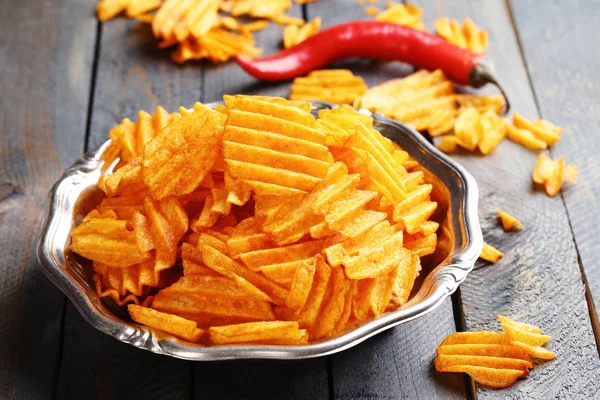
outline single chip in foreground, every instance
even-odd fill
[[[158,311],[153,309],[132,304],[129,304],[128,310],[133,320],[139,323],[170,333],[175,336],[193,342],[197,342],[203,334],[203,330],[197,328],[196,322],[188,320],[178,316]]]

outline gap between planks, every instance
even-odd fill
[[[595,339],[597,350],[600,356],[600,323],[588,282],[578,246],[574,233],[570,214],[564,196],[561,190],[560,195],[561,201],[566,214],[572,241],[576,252],[578,265],[580,270],[582,282],[585,288],[585,296],[591,324]],[[537,112],[540,118],[544,118],[539,102],[537,93],[534,87],[530,71],[530,67],[527,61],[519,31],[514,16],[511,0],[505,0],[505,3],[518,46],[521,58],[532,94]],[[553,151],[550,146],[547,151],[553,156]]]

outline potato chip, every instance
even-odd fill
[[[407,302],[413,287],[415,281],[420,272],[421,268],[420,259],[418,255],[414,253],[409,253],[411,254],[402,258],[398,266],[398,270],[395,279],[392,290],[392,301],[398,306],[402,306]]]
[[[479,344],[474,344],[469,343],[465,344],[456,344],[439,346],[436,350],[436,355],[462,355],[475,356],[498,357],[519,359],[531,362],[531,359],[528,353],[517,347],[512,344],[497,344],[493,343]]]
[[[520,229],[524,229],[524,225],[520,222],[514,217],[503,211],[497,208],[497,212],[501,221],[504,230],[507,231],[513,230],[516,227]]]
[[[323,241],[319,240],[309,241],[298,244],[248,252],[241,254],[240,258],[247,267],[255,271],[259,271],[265,266],[284,263],[292,261],[298,261],[312,258],[321,251],[323,245]]]
[[[524,344],[535,347],[542,346],[550,340],[551,336],[542,334],[541,330],[538,328],[528,324],[518,323],[506,317],[498,316],[500,322],[503,330],[511,341],[524,343]]]
[[[445,17],[435,21],[434,25],[438,35],[442,37],[449,42],[457,46],[467,49],[476,53],[482,54],[486,51],[488,44],[487,32],[478,28],[472,20],[466,18],[462,27],[461,26],[459,21],[449,19]]]
[[[520,114],[513,114],[513,123],[516,128],[524,129],[530,132],[538,139],[544,142],[549,146],[559,141],[562,129],[555,126],[544,120],[538,120],[534,122],[530,121]]]
[[[299,328],[298,323],[294,321],[274,321],[270,322],[257,322],[215,327],[208,328],[212,341],[217,344],[249,343],[280,344],[295,344],[306,343],[308,340],[308,335],[306,331]]]
[[[550,196],[555,196],[560,191],[565,180],[574,183],[577,181],[578,170],[576,165],[567,165],[563,157],[556,160],[549,159],[545,154],[541,154],[538,158],[532,176],[534,182],[541,185],[544,185],[546,193]]]
[[[412,4],[396,4],[391,3],[387,8],[376,16],[375,21],[390,22],[406,26],[419,30],[424,31],[425,27],[421,19],[424,12],[422,8]]]
[[[113,18],[122,12],[124,12],[130,18],[136,17],[147,12],[157,9],[161,4],[161,0],[100,0],[96,7],[96,11],[99,21],[104,22]]]
[[[437,245],[437,235],[433,233],[426,236],[419,234],[414,235],[411,240],[405,240],[404,245],[407,249],[415,253],[419,257],[423,257],[434,253],[436,249]]]
[[[331,275],[318,316],[314,324],[309,331],[312,340],[316,340],[328,336],[335,328],[336,323],[343,313],[346,292],[350,289],[350,281],[347,280],[342,269],[338,267],[331,270]]]
[[[315,264],[315,259],[313,258],[310,262],[304,261],[296,268],[290,289],[290,293],[285,304],[290,308],[297,310],[301,310],[306,302],[311,289],[316,269]]]
[[[505,333],[489,331],[477,331],[473,332],[457,332],[453,333],[444,339],[440,345],[440,346],[461,344],[495,344],[510,345],[510,338]]]
[[[189,60],[198,60],[207,58],[214,63],[218,63],[227,61],[237,55],[244,55],[250,57],[257,57],[262,53],[262,49],[255,47],[255,42],[252,36],[233,33],[219,27],[215,27],[206,34],[196,38],[190,38],[180,43],[176,51],[171,54],[173,61],[177,63],[183,63]]]
[[[142,170],[144,181],[155,198],[160,199],[170,196],[189,194],[199,186],[214,164],[217,154],[216,150],[221,139],[222,127],[216,112],[205,107],[201,108],[170,124],[153,139],[146,144],[144,153]]]
[[[317,70],[309,73],[307,77],[295,78],[290,90],[289,98],[295,100],[320,100],[340,104],[352,104],[355,99],[365,93],[367,89],[365,82],[361,77],[354,76],[352,72],[348,70]],[[300,30],[299,36],[302,32],[303,26]]]
[[[117,197],[103,199],[97,207],[101,214],[105,214],[109,211],[113,211],[117,217],[117,219],[124,220],[132,220],[134,213],[141,211],[143,207],[143,196],[133,195],[126,195]]]
[[[315,130],[316,120],[307,112],[291,107],[248,98],[240,98],[230,112],[224,131],[223,149],[228,173],[232,178],[244,181],[250,185],[257,194],[292,194],[309,191],[326,176],[330,163],[330,153],[324,145],[325,135]]]
[[[374,278],[389,273],[403,258],[408,256],[408,252],[403,248],[402,241],[402,232],[398,232],[389,237],[380,245],[361,249],[359,255],[345,259],[343,263],[346,274],[350,279],[355,279]]]
[[[506,136],[506,124],[503,118],[500,118],[494,111],[490,110],[482,114],[478,122],[477,128],[479,132],[479,137],[478,148],[483,155],[489,155],[494,149]]]
[[[512,341],[512,345],[517,347],[524,351],[528,354],[535,358],[546,360],[550,360],[556,358],[556,354],[542,347],[529,345],[522,342],[516,341]]]
[[[136,234],[128,228],[127,221],[117,219],[113,212],[114,218],[95,218],[89,219],[83,222],[71,232],[72,241],[71,244],[71,250],[88,259],[115,267],[125,267],[141,263],[151,258],[149,252],[140,252],[137,242]]]
[[[369,6],[364,9],[364,14],[367,16],[376,16],[380,12],[379,8],[378,8],[374,6]]]
[[[504,254],[492,246],[484,242],[482,251],[480,255],[480,258],[489,262],[494,263],[498,262],[504,255]]]
[[[155,37],[161,39],[168,41],[174,40],[178,42],[182,42],[190,36],[198,38],[206,34],[218,23],[219,19],[218,14],[219,0],[166,0],[157,12],[153,21],[152,28]]]
[[[480,113],[474,108],[468,108],[459,115],[455,122],[454,131],[455,136],[461,146],[470,151],[475,151],[478,145],[481,140],[480,131],[478,128],[478,123],[480,119]]]
[[[169,333],[182,339],[193,342],[198,342],[204,331],[197,328],[197,323],[193,321],[187,320],[178,316],[161,312],[150,308],[133,305],[129,305],[128,310],[131,317],[134,321]]]
[[[327,264],[321,256],[316,256],[315,273],[313,277],[313,283],[307,299],[297,318],[301,328],[310,329],[315,323],[323,302],[328,288],[332,270]]]
[[[231,8],[227,10],[233,16],[238,16],[247,15],[258,18],[268,18],[283,14],[287,10],[291,8],[291,0],[235,0],[231,2]]]
[[[301,27],[300,28],[296,25],[291,24],[285,27],[283,34],[283,42],[284,48],[289,48],[302,42],[309,37],[314,35],[319,32],[321,25],[321,17],[315,17],[312,21],[308,22]],[[291,100],[293,98],[290,96]],[[366,91],[366,85],[365,88]]]
[[[498,357],[479,356],[459,355],[440,355],[435,358],[434,364],[437,371],[442,372],[448,367],[463,365],[464,366],[470,366],[491,368],[500,369],[507,369],[520,370],[521,374],[520,377],[527,377],[529,372],[528,368],[532,368],[532,363],[528,361],[519,359]]]
[[[494,111],[495,113],[499,115],[505,107],[505,100],[503,95],[495,95],[491,96],[479,95],[462,94],[458,94],[454,97],[460,108],[475,108],[479,113],[483,114],[490,110]]]
[[[503,369],[469,365],[454,365],[452,366],[447,366],[437,370],[440,372],[463,372],[468,374],[475,381],[484,385],[497,388],[505,388],[515,383],[518,377],[522,376],[523,371],[516,369]]]

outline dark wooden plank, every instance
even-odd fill
[[[532,188],[531,175],[537,155],[509,141],[503,141],[492,156],[483,157],[472,155],[455,156],[475,177],[480,187],[480,217],[485,239],[507,254],[499,263],[474,270],[460,287],[467,330],[489,329],[500,330],[496,315],[502,314],[535,324],[554,337],[546,346],[558,354],[558,359],[537,366],[526,379],[502,391],[501,397],[510,398],[593,398],[599,394],[600,364],[589,319],[584,289],[566,211],[560,198],[551,198]],[[471,17],[476,23],[489,32],[490,44],[486,59],[493,62],[513,104],[513,110],[532,118],[537,118],[536,105],[505,3],[501,0],[481,2],[474,0],[451,1],[442,2],[432,0],[417,2],[426,9],[427,28],[433,29],[433,20],[441,14],[460,19]],[[516,216],[525,224],[526,229],[519,233],[505,233],[496,220],[495,208],[500,208]],[[479,399],[498,397],[498,392],[477,387]],[[544,8],[541,3],[536,12]]]
[[[199,399],[244,399],[249,398],[272,399],[315,399],[328,398],[329,394],[327,364],[325,358],[287,362],[271,361],[237,361],[213,363],[195,363],[193,367],[195,380],[194,395]],[[273,83],[260,82],[244,73],[234,62],[206,66],[203,100],[207,102],[221,100],[224,94],[257,94],[287,97],[289,90],[289,82]],[[264,49],[264,55],[279,51],[283,27],[271,23],[268,28],[255,34],[257,45]],[[301,18],[302,14],[301,6],[295,5],[288,14]]]
[[[435,347],[448,335],[456,330],[451,302],[449,298],[436,310],[416,320],[400,326],[369,340],[353,349],[332,356],[333,387],[335,398],[343,399],[450,398],[465,397],[465,385],[462,377],[435,374],[432,363],[435,352]],[[351,60],[338,63],[335,67],[351,69],[354,73],[363,77],[370,87],[386,80],[401,77],[413,72],[413,67],[399,62],[381,62],[373,60]],[[323,18],[322,26],[326,27],[349,20],[368,19],[364,14],[364,8],[346,0],[330,0],[307,5],[307,18],[311,20],[319,15]]]
[[[91,118],[91,127],[87,145],[88,149],[94,149],[107,140],[109,129],[117,124],[124,116],[137,121],[137,111],[141,109],[152,112],[159,103],[168,110],[176,110],[180,105],[189,106],[200,99],[202,82],[202,67],[199,62],[179,66],[170,61],[168,51],[158,51],[148,26],[141,25],[137,21],[120,18],[103,24]],[[60,375],[57,392],[58,398],[121,398],[128,394],[142,394],[141,398],[183,398],[191,396],[191,363],[160,356],[128,346],[88,326],[69,302],[67,307],[64,342]]]
[[[0,399],[46,399],[52,397],[60,349],[61,333],[60,328],[63,310],[64,296],[43,274],[39,268],[35,253],[38,237],[45,214],[48,190],[61,174],[63,169],[80,157],[83,148],[91,69],[96,31],[94,19],[87,14],[88,7],[78,1],[59,0],[55,1],[23,1],[17,5],[4,3],[0,9],[0,109],[0,242],[2,246],[0,253],[0,386]]]
[[[597,37],[597,17],[600,13],[600,2],[578,1],[567,4],[556,2],[544,2],[527,0],[513,3],[513,14],[541,115],[566,129],[562,139],[551,151],[554,157],[565,157],[568,162],[577,164],[580,169],[580,180],[576,187],[566,189],[562,194],[566,204],[575,239],[595,306],[595,311],[600,313],[600,266],[597,262],[596,242],[600,229],[600,215],[589,210],[600,196],[600,184],[598,173],[600,169],[600,139],[595,131],[600,124],[600,86],[597,82],[597,75],[600,70],[600,59],[596,52],[590,51],[590,39]],[[600,342],[600,331],[596,331],[596,340]]]
[[[335,399],[453,399],[465,397],[465,381],[459,374],[437,374],[433,366],[433,360],[435,356],[435,349],[444,338],[455,331],[455,327],[451,301],[448,299],[435,310],[427,315],[382,333],[353,348],[333,356],[333,386]]]

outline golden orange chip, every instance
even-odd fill
[[[526,352],[528,354],[535,358],[549,360],[556,358],[556,354],[540,346],[534,346],[530,345],[517,341],[512,341],[511,344]]]
[[[321,17],[317,17],[299,28],[298,25],[291,24],[286,26],[283,33],[283,42],[284,48],[289,48],[304,41],[309,37],[315,35],[319,31],[321,24]]]
[[[514,217],[503,211],[497,208],[497,212],[501,221],[503,228],[505,231],[509,231],[517,227],[521,229],[524,229],[524,225],[520,222]]]
[[[307,299],[302,309],[298,315],[297,320],[302,328],[310,329],[314,325],[320,310],[326,294],[332,271],[332,270],[323,259],[321,256],[316,256],[315,273],[313,277],[313,283]]]
[[[171,57],[175,62],[180,63],[190,60],[197,60],[207,58],[215,63],[224,62],[237,55],[244,55],[250,57],[257,57],[262,53],[262,49],[255,47],[254,39],[248,35],[233,33],[218,27],[214,27],[206,34],[196,38],[190,38],[180,43],[176,51],[172,53]]]
[[[437,244],[437,235],[434,233],[424,236],[418,234],[412,237],[412,240],[408,241],[405,241],[404,246],[409,250],[415,253],[419,257],[423,257],[427,255],[432,254],[435,252]]]
[[[468,365],[451,365],[437,370],[440,372],[462,372],[466,373],[473,378],[473,380],[487,386],[498,388],[504,388],[509,386],[516,382],[517,378],[523,374],[523,371],[516,369],[505,369]]]
[[[578,173],[577,165],[567,165],[563,157],[556,160],[549,159],[545,154],[541,154],[537,159],[532,178],[535,183],[542,185],[544,185],[546,193],[550,196],[555,196],[561,190],[563,182],[566,180],[576,184]]]
[[[230,12],[232,16],[248,15],[253,17],[262,18],[268,18],[283,14],[287,10],[291,7],[291,0],[236,0],[231,2],[231,8],[227,8],[223,11]]]
[[[161,39],[168,41],[174,40],[180,42],[186,40],[189,36],[200,37],[210,31],[219,21],[218,10],[220,0],[166,0],[157,12],[153,21],[152,28],[155,37]]]
[[[492,246],[484,242],[482,251],[480,255],[480,258],[489,262],[494,263],[498,262],[504,255],[504,254]]]
[[[160,274],[155,269],[155,263],[152,258],[142,263],[131,265],[127,267],[113,267],[97,262],[93,262],[93,267],[95,274],[94,278],[97,292],[100,297],[108,297],[113,298],[120,306],[132,300],[137,304],[137,298],[142,298],[147,292],[149,288],[158,286],[160,282]],[[130,296],[135,296],[135,299],[131,299]]]
[[[494,111],[498,115],[501,113],[505,106],[505,101],[504,96],[500,95],[487,96],[481,95],[457,94],[455,97],[456,101],[461,108],[467,108],[471,107],[476,109],[482,114],[490,110]]]
[[[318,316],[314,324],[309,331],[311,339],[316,340],[327,336],[332,333],[338,320],[341,316],[344,310],[344,305],[346,292],[350,289],[350,281],[347,280],[342,269],[338,267],[331,270],[331,275]]]
[[[147,143],[145,148],[142,169],[144,180],[154,197],[160,199],[168,196],[189,194],[199,186],[214,164],[217,154],[217,148],[222,136],[222,126],[216,112],[205,107],[202,107],[170,124],[153,139]]]
[[[310,262],[305,261],[296,268],[290,289],[290,293],[287,299],[286,304],[288,307],[296,310],[301,310],[306,302],[311,289],[314,276],[316,270],[314,257]]]
[[[534,122],[530,121],[520,114],[513,114],[513,123],[516,128],[524,129],[530,132],[538,139],[544,142],[549,146],[559,141],[562,129],[554,126],[547,121],[542,120],[538,120]]]
[[[462,365],[467,366],[484,367],[488,368],[520,370],[521,374],[520,377],[527,377],[529,372],[528,368],[532,368],[532,363],[525,360],[510,358],[496,357],[461,355],[440,355],[435,358],[434,363],[436,370],[440,372],[447,372],[445,368]]]
[[[188,341],[197,342],[203,334],[203,330],[197,328],[197,323],[193,321],[187,320],[178,316],[162,312],[145,307],[130,304],[127,308],[132,319],[136,322],[170,333],[175,336]]]
[[[476,331],[474,332],[457,332],[453,333],[444,339],[440,345],[440,346],[461,344],[495,344],[510,345],[510,339],[505,333],[489,331]]]
[[[175,263],[177,255],[177,245],[180,240],[188,229],[188,219],[187,215],[176,198],[170,198],[159,202],[148,196],[144,200],[144,212],[149,224],[149,230],[154,242],[156,251],[156,269],[158,271],[172,267]]]
[[[542,346],[550,340],[551,336],[547,335],[543,335],[540,329],[531,325],[517,322],[502,316],[498,316],[498,318],[504,331],[510,340],[518,342],[534,347]]]
[[[367,16],[374,16],[380,13],[380,9],[374,6],[369,6],[364,9],[364,14]]]
[[[483,53],[486,51],[488,44],[487,32],[478,28],[471,19],[465,19],[463,26],[461,27],[460,22],[456,20],[451,20],[445,17],[435,21],[435,27],[438,34],[449,42],[460,47],[465,48],[476,53]]]
[[[410,27],[422,31],[426,29],[421,19],[424,12],[420,7],[412,4],[404,4],[390,3],[386,10],[377,15],[375,19],[377,21],[386,22],[390,22]]]
[[[304,19],[290,16],[288,15],[283,14],[279,14],[271,17],[269,19],[274,22],[279,24],[286,25],[292,25],[303,26],[305,23]]]
[[[350,70],[318,70],[310,72],[307,77],[296,78],[291,86],[289,98],[295,100],[319,100],[341,104],[352,104],[355,99],[365,93],[367,87],[362,77],[354,76]]]
[[[274,321],[270,322],[256,322],[208,328],[212,342],[219,344],[250,343],[278,344],[295,344],[306,343],[308,340],[308,335],[305,329],[299,329],[297,321]]]
[[[547,148],[547,143],[539,139],[531,132],[525,129],[518,128],[511,124],[507,124],[506,127],[507,136],[510,140],[523,146],[531,150],[542,150]]]
[[[466,343],[464,344],[456,344],[439,346],[436,350],[436,355],[462,355],[475,356],[498,357],[519,359],[531,362],[531,359],[528,353],[517,347],[512,344],[498,344],[494,343],[476,344]]]

